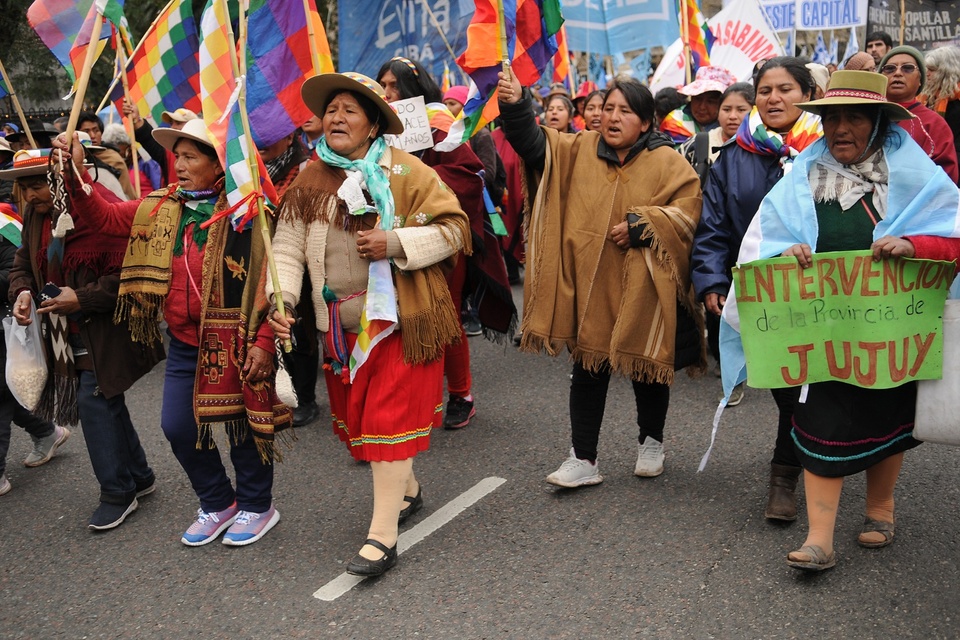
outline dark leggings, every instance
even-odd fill
[[[597,457],[597,449],[601,425],[603,418],[608,387],[611,375],[609,368],[605,366],[600,372],[588,372],[580,363],[574,363],[570,392],[570,411],[572,435],[572,445],[577,458],[594,461]],[[669,385],[660,383],[652,383],[632,381],[637,409],[637,423],[639,427],[639,442],[643,442],[648,435],[662,443],[664,425],[669,403]]]
[[[776,442],[772,460],[773,464],[799,467],[800,463],[796,453],[795,445],[791,435],[793,414],[795,407],[799,400],[800,387],[770,389],[779,411],[778,428]]]

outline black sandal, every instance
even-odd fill
[[[364,544],[372,546],[384,552],[384,556],[378,560],[370,560],[358,554],[347,566],[346,572],[352,575],[367,577],[381,575],[397,564],[397,548],[396,543],[392,548],[388,548],[382,543],[374,539],[367,539]]]
[[[406,520],[423,508],[422,489],[422,484],[418,486],[418,491],[416,496],[404,496],[404,502],[408,505],[399,512],[398,524],[403,524],[405,520]]]

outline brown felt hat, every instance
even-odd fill
[[[374,80],[362,74],[351,72],[342,73],[326,73],[317,75],[306,80],[301,87],[301,95],[306,106],[316,115],[321,118],[329,95],[338,90],[346,90],[359,94],[372,101],[385,117],[387,121],[387,127],[384,133],[397,135],[403,132],[404,126],[399,117],[387,101],[385,92],[381,85]]]

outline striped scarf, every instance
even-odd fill
[[[336,153],[328,145],[324,136],[316,148],[320,160],[329,166],[343,169],[348,176],[336,194],[346,202],[349,214],[359,217],[369,212],[363,192],[368,192],[373,200],[378,216],[378,227],[385,231],[394,229],[395,204],[388,176],[378,164],[387,147],[382,136],[373,141],[364,158],[351,160]],[[349,371],[351,383],[355,378],[357,370],[366,362],[373,348],[397,328],[398,314],[390,260],[384,259],[370,262],[365,302],[360,322],[360,331],[349,361]]]
[[[703,129],[698,126],[691,113],[687,107],[681,107],[671,112],[661,121],[660,130],[669,135],[675,144],[679,144],[684,142],[694,136]]]
[[[791,162],[801,152],[823,135],[820,117],[805,111],[787,133],[783,134],[768,130],[763,123],[757,107],[753,107],[748,117],[743,120],[736,134],[737,144],[748,151],[760,155],[780,157],[781,165]]]

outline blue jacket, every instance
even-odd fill
[[[731,282],[731,268],[735,266],[742,239],[762,200],[783,175],[783,170],[777,157],[756,154],[746,150],[734,142],[725,146],[710,169],[703,191],[703,207],[692,250],[692,281],[698,299],[702,301],[707,293],[727,295]]]

